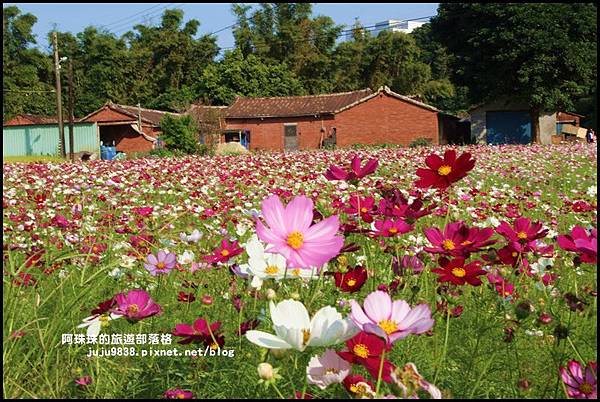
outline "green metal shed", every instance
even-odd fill
[[[3,156],[57,155],[60,155],[58,125],[54,124],[37,124],[33,125],[3,126]],[[74,137],[75,147],[74,152],[80,152],[85,151],[99,154],[100,146],[99,132],[97,123],[74,123]],[[67,155],[70,149],[69,132],[68,123],[64,127]]]

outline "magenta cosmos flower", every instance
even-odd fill
[[[497,227],[496,232],[506,238],[514,249],[519,252],[526,252],[535,250],[536,246],[536,240],[545,237],[549,230],[547,229],[542,229],[543,225],[539,222],[533,223],[530,219],[523,217],[519,217],[514,221],[514,225],[512,228],[506,221],[502,221],[500,225]]]
[[[468,227],[461,221],[448,224],[443,231],[437,228],[428,228],[424,230],[425,237],[429,240],[433,247],[425,247],[424,250],[433,253],[438,253],[447,255],[468,257],[470,253],[479,251],[482,248],[493,244],[497,241],[490,239],[494,232],[491,228],[486,228],[480,229],[475,227],[471,228]]]
[[[289,267],[306,268],[316,267],[320,268],[332,258],[338,255],[343,245],[344,237],[335,235],[339,228],[339,220],[337,215],[326,218],[311,226],[313,215],[313,201],[304,196],[297,196],[284,208],[278,196],[273,195],[262,201],[262,214],[267,224],[268,228],[258,219],[256,228],[258,237],[271,245],[265,251],[272,253],[279,253],[285,257]]]
[[[129,321],[136,321],[161,313],[161,307],[153,301],[148,293],[143,290],[130,290],[127,294],[121,293],[115,296],[117,306],[113,312],[117,314],[124,315]]]
[[[160,249],[156,257],[152,254],[148,255],[144,264],[144,267],[149,271],[152,276],[156,276],[158,274],[165,274],[170,272],[174,267],[176,263],[176,255],[173,253],[167,253]]]
[[[348,171],[332,164],[324,175],[328,180],[332,181],[336,180],[355,181],[360,179],[374,172],[378,166],[378,160],[374,159],[370,159],[361,169],[361,158],[357,155],[355,155],[350,164],[350,170]]]
[[[432,328],[434,324],[429,306],[425,304],[421,304],[412,309],[405,300],[399,300],[393,301],[388,293],[381,291],[374,291],[367,296],[364,301],[364,309],[354,300],[349,301],[352,309],[351,317],[355,324],[363,331],[377,335],[385,339],[388,345],[411,334],[420,334],[426,332]]]
[[[226,239],[221,240],[221,245],[214,250],[212,255],[205,256],[205,261],[209,263],[225,263],[234,257],[240,254],[244,251],[239,245],[237,241],[230,242]]]
[[[559,235],[557,241],[560,247],[565,250],[575,252],[579,254],[582,262],[591,263],[597,263],[597,229],[592,229],[589,235],[585,229],[580,226],[575,226],[572,230],[570,235]]]
[[[576,361],[571,361],[567,364],[567,368],[560,366],[560,371],[562,379],[566,386],[568,396],[571,398],[582,399],[597,399],[597,366],[596,362],[590,362],[584,370],[581,364]]]

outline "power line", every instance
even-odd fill
[[[124,24],[120,24],[110,29],[110,31],[116,35],[118,35],[129,30],[138,24],[143,23],[145,18],[152,19],[162,14],[164,10],[170,7],[177,7],[181,6],[186,3],[173,4],[175,3],[170,3],[165,6],[149,14],[146,14],[141,17],[144,17],[140,20],[128,22]]]
[[[53,93],[57,91],[53,90],[11,90],[3,89],[3,92],[7,92],[26,93]]]
[[[159,4],[144,10],[143,10],[128,17],[126,17],[108,24],[98,26],[101,28],[107,28],[110,26],[120,23],[120,22],[132,19],[134,17],[149,11],[162,5],[164,3],[159,3]]]

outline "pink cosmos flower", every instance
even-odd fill
[[[308,383],[316,385],[321,389],[323,389],[332,384],[341,383],[350,372],[352,366],[347,361],[338,356],[338,355],[333,349],[327,349],[321,356],[315,355],[311,359],[306,370]]]
[[[92,380],[90,376],[84,376],[75,380],[74,382],[81,387],[84,387],[92,383]]]
[[[420,334],[426,332],[432,328],[434,324],[429,306],[425,304],[421,304],[412,309],[405,300],[397,300],[393,301],[388,293],[379,290],[371,293],[364,300],[364,309],[354,300],[350,300],[351,308],[351,317],[355,324],[362,330],[382,337],[389,344],[406,337],[411,334]]]
[[[589,234],[582,226],[575,226],[572,230],[570,235],[559,235],[557,241],[560,247],[565,250],[578,253],[582,262],[591,263],[597,263],[597,229],[593,228]]]
[[[349,206],[346,207],[344,211],[345,213],[354,215],[359,213],[362,220],[368,223],[372,222],[373,220],[372,214],[374,213],[374,207],[375,201],[373,197],[369,197],[363,198],[355,195],[350,197],[349,202]]]
[[[187,391],[179,389],[172,389],[164,392],[164,395],[165,399],[193,399],[194,397],[193,393],[191,391]]]
[[[204,258],[206,262],[211,263],[217,263],[219,262],[224,263],[228,261],[233,257],[241,254],[244,250],[239,246],[237,240],[230,243],[227,239],[223,239],[220,246],[214,250],[212,255],[207,256]]]
[[[374,159],[370,159],[362,169],[361,166],[362,159],[357,155],[355,155],[350,164],[350,170],[348,171],[332,164],[324,175],[329,181],[339,180],[352,181],[356,181],[374,172],[378,166],[378,160]]]
[[[339,218],[335,215],[324,219],[311,227],[313,216],[313,201],[304,196],[297,196],[284,208],[278,196],[270,196],[262,202],[262,213],[268,226],[268,228],[258,219],[256,228],[258,237],[271,245],[264,251],[272,253],[279,253],[285,257],[289,267],[306,268],[314,267],[319,268],[331,259],[338,255],[343,245],[344,240],[343,236],[336,236],[339,226]]]
[[[560,372],[562,379],[566,386],[568,396],[571,398],[582,399],[597,399],[597,366],[596,362],[590,362],[584,370],[581,364],[576,361],[569,361],[566,368],[560,366]]]
[[[384,237],[392,237],[397,235],[406,233],[410,232],[413,228],[413,226],[408,224],[401,219],[393,220],[386,219],[382,221],[374,221],[373,225],[376,231],[375,234],[376,235]]]
[[[156,258],[153,254],[149,254],[146,258],[146,262],[144,263],[144,267],[149,271],[152,276],[156,276],[158,274],[165,274],[170,272],[174,267],[176,263],[176,255],[173,253],[166,253],[162,250],[158,251]]]
[[[115,296],[115,299],[117,303],[117,307],[115,308],[114,313],[125,316],[129,321],[136,321],[161,313],[161,307],[153,301],[148,293],[143,290],[130,290],[127,294],[121,293]]]
[[[132,209],[132,212],[140,215],[144,217],[146,217],[150,215],[154,210],[154,208],[150,206],[151,207],[146,206],[148,207],[136,207]]]

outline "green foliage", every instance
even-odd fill
[[[180,151],[186,154],[192,154],[197,152],[198,148],[198,139],[197,137],[198,129],[195,123],[191,117],[186,115],[186,116],[177,117],[169,114],[166,114],[161,120],[160,125],[163,132],[161,138],[165,143],[168,150],[175,151],[175,150]]]
[[[186,152],[176,149],[160,148],[156,148],[142,154],[136,156],[139,157],[151,157],[164,158],[181,157],[186,155]]]
[[[519,4],[441,3],[436,17],[431,20],[431,27],[434,37],[454,55],[451,61],[454,83],[469,87],[471,100],[476,103],[507,96],[525,101],[532,107],[550,110],[563,109],[572,109],[577,98],[589,95],[596,84],[597,68],[597,9],[594,3],[533,3]]]
[[[409,146],[410,147],[415,148],[413,147],[430,146],[432,141],[431,140],[430,138],[417,138],[417,139],[410,143]]]
[[[264,63],[256,56],[251,54],[244,57],[241,51],[237,50],[226,53],[224,59],[219,62],[208,67],[205,71],[197,86],[197,92],[202,94],[204,98],[213,100],[216,105],[226,105],[231,103],[236,96],[275,96],[298,95],[304,94],[303,86],[285,64],[271,63]]]

